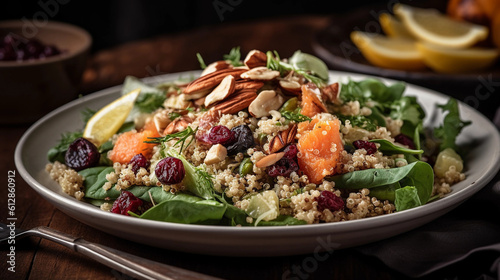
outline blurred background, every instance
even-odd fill
[[[71,23],[82,27],[91,33],[94,41],[92,49],[94,51],[115,46],[127,42],[159,35],[176,33],[193,29],[202,26],[228,25],[237,22],[242,22],[254,20],[269,19],[298,15],[322,15],[341,14],[368,4],[387,3],[392,1],[367,0],[332,1],[318,0],[301,1],[297,0],[288,1],[282,0],[273,1],[251,0],[195,0],[175,1],[153,0],[146,1],[134,0],[84,1],[54,0],[24,1],[9,1],[5,3],[6,7],[0,10],[0,19],[43,19],[39,11],[44,11],[53,20]],[[401,2],[412,2],[410,1],[397,1]]]

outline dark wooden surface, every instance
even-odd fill
[[[329,17],[312,17],[307,16],[206,27],[183,33],[153,38],[147,40],[125,44],[112,49],[101,51],[92,55],[81,86],[81,93],[86,94],[121,83],[126,75],[144,77],[199,68],[195,53],[200,52],[207,62],[219,59],[234,46],[240,46],[243,54],[254,48],[262,50],[277,50],[284,57],[290,56],[295,50],[300,49],[305,52],[312,52],[311,42],[316,32],[331,23]],[[17,174],[16,179],[16,208],[17,226],[26,229],[42,225],[126,252],[167,264],[176,266],[227,279],[405,279],[405,277],[375,258],[364,256],[354,248],[334,251],[326,260],[316,262],[317,266],[313,266],[308,262],[313,254],[274,258],[237,258],[205,256],[165,250],[143,245],[118,238],[85,225],[60,212],[37,194]],[[49,241],[36,238],[31,238],[16,241],[16,273],[7,271],[6,258],[8,247],[0,246],[0,279],[130,279],[130,278],[71,250]],[[29,125],[22,126],[5,126],[0,128],[0,171],[5,182],[9,170],[16,170],[14,162],[14,150],[17,142]],[[427,277],[427,279],[450,279],[467,271],[464,267],[453,267]],[[7,183],[0,187],[0,219],[5,222],[7,215],[6,203],[7,195]]]

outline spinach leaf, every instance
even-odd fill
[[[189,224],[212,224],[221,220],[226,210],[226,206],[222,203],[212,200],[204,200],[200,199],[196,201],[190,200],[183,200],[178,199],[174,200],[166,200],[149,209],[140,216],[140,218],[160,221]]]
[[[273,52],[269,51],[266,53],[267,57],[267,68],[278,71],[283,75],[291,71],[294,71],[299,74],[303,76],[304,78],[320,87],[325,86],[329,79],[328,72],[328,68],[325,76],[323,67],[318,65],[322,64],[317,61],[313,63],[306,62],[306,60],[320,60],[312,55],[301,53],[301,52],[294,54],[295,57],[290,58],[289,61],[293,59],[294,63],[293,64],[282,61],[281,60],[278,53],[275,51]],[[314,67],[314,69],[310,69],[309,67]]]
[[[244,226],[254,226],[254,222],[249,224],[246,220],[248,216],[245,211],[235,206],[229,204],[225,204],[227,208],[224,216],[227,225],[235,226],[239,225]],[[295,225],[299,225],[306,224],[306,222],[287,215],[279,215],[276,219],[269,221],[260,221],[257,226],[278,226]]]
[[[296,69],[304,69],[308,71],[312,74],[324,80],[328,80],[329,76],[328,68],[326,64],[320,59],[312,55],[302,52],[298,49],[289,59],[289,63]]]
[[[295,218],[291,216],[283,215],[279,215],[276,219],[268,221],[260,221],[258,225],[259,226],[278,226],[297,225],[302,225],[307,224],[307,222]]]
[[[404,83],[400,82],[387,86],[380,80],[372,78],[368,78],[358,82],[351,80],[341,86],[340,97],[344,102],[353,101],[359,101],[362,107],[365,105],[367,101],[374,101],[382,110],[389,104],[400,99],[406,87]]]
[[[52,148],[48,150],[47,156],[49,161],[52,162],[58,161],[62,163],[65,163],[65,154],[69,146],[72,142],[78,138],[82,137],[83,133],[81,132],[67,132],[69,133],[64,133],[62,134],[58,144]]]
[[[413,186],[406,186],[406,187],[398,189],[395,192],[395,198],[394,202],[396,209],[396,211],[401,211],[416,207],[422,205],[418,193],[417,188]]]
[[[375,120],[369,117],[360,115],[350,116],[343,115],[339,114],[337,114],[337,116],[341,121],[344,125],[348,119],[352,126],[357,127],[370,131],[374,131],[377,129],[378,121]]]
[[[416,186],[420,200],[424,205],[428,200],[432,191],[434,180],[434,175],[432,167],[427,163],[420,161],[416,161],[405,166],[396,168],[386,169],[369,169],[356,171],[339,175],[327,177],[326,180],[334,181],[337,188],[352,189],[369,188],[369,189],[377,187],[390,185],[398,182],[402,185],[407,186]]]
[[[415,150],[398,146],[391,142],[385,139],[373,139],[369,141],[372,142],[377,143],[381,146],[377,149],[380,151],[385,155],[404,154],[419,155],[423,153],[425,151],[421,150]]]
[[[441,151],[447,148],[451,148],[456,151],[457,147],[455,142],[456,138],[463,128],[471,124],[471,121],[464,121],[460,119],[460,115],[458,106],[458,102],[454,99],[450,98],[447,104],[441,105],[437,105],[442,109],[443,113],[447,113],[443,120],[443,124],[441,126],[434,129],[434,135],[441,141],[440,148]]]
[[[214,199],[214,191],[213,186],[212,177],[209,173],[204,170],[202,166],[196,167],[188,161],[183,156],[173,149],[172,148],[164,152],[169,156],[175,157],[181,160],[184,166],[185,172],[185,176],[182,183],[183,183],[187,190],[195,195],[205,199]]]
[[[414,135],[415,128],[422,124],[423,120],[425,117],[425,113],[422,108],[418,103],[416,97],[410,96],[405,96],[393,102],[390,106],[390,118],[397,120],[403,120],[403,125],[401,129],[401,133],[408,135]]]
[[[370,189],[370,196],[374,196],[378,198],[380,200],[385,200],[394,201],[395,199],[395,191],[401,187],[398,181],[395,183],[383,186],[376,187]]]
[[[137,98],[134,105],[140,112],[145,113],[150,113],[161,107],[162,107],[162,105],[166,99],[166,95],[164,94],[152,93],[148,93],[144,92],[146,93],[141,93]]]

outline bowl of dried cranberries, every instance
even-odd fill
[[[88,32],[74,25],[58,22],[23,19],[23,20],[0,21],[0,83],[2,87],[2,106],[0,112],[1,124],[32,123],[54,109],[78,97],[78,87],[87,63],[87,57],[92,41],[91,37]]]

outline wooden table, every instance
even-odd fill
[[[302,16],[298,17],[206,27],[179,34],[158,37],[147,40],[125,44],[112,49],[97,52],[91,56],[81,87],[81,93],[85,94],[122,83],[126,75],[144,77],[199,68],[195,54],[200,51],[206,61],[218,60],[234,46],[240,46],[243,54],[254,48],[262,50],[278,50],[282,57],[288,57],[297,49],[312,53],[311,42],[315,32],[328,24],[329,18],[325,16]],[[17,174],[16,179],[16,208],[17,226],[24,229],[44,225],[82,238],[149,259],[219,277],[230,279],[404,279],[406,278],[377,259],[360,254],[355,248],[334,251],[326,260],[317,262],[317,267],[309,267],[306,260],[311,255],[269,258],[239,258],[204,256],[165,250],[143,245],[118,238],[85,225],[71,218],[55,208],[37,194]],[[1,263],[0,279],[131,279],[127,276],[119,273],[84,256],[49,241],[31,238],[16,242],[16,270],[15,274],[6,270],[5,258],[8,253],[8,247],[1,247]],[[13,157],[16,144],[29,125],[22,126],[5,126],[0,128],[0,170],[4,177],[10,171],[16,171]],[[6,214],[7,182],[0,189],[0,218],[5,221]],[[428,279],[441,278],[456,274],[459,268],[455,267],[427,277]]]

